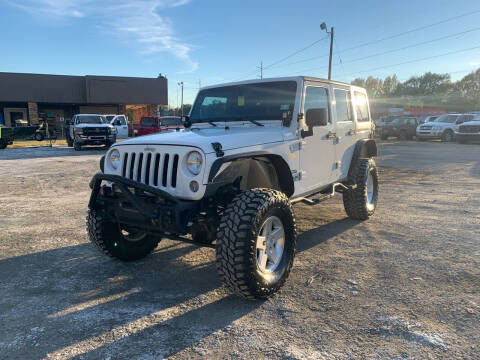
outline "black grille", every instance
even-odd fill
[[[464,126],[460,126],[459,128],[459,132],[462,133],[480,133],[480,125],[466,125]]]
[[[163,153],[165,154],[147,152],[129,153],[123,153],[122,167],[121,172],[123,177],[155,187],[171,187],[175,188],[177,184],[177,176],[179,160],[179,155],[175,154]]]
[[[83,134],[87,136],[104,136],[108,135],[108,128],[106,127],[85,127],[83,130]]]
[[[432,129],[432,125],[422,125],[421,127],[420,125],[420,130],[430,130]]]

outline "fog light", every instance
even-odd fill
[[[197,192],[199,189],[199,185],[197,181],[194,180],[190,182],[189,186],[191,191],[193,192]]]

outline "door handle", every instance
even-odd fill
[[[327,139],[333,139],[337,137],[336,134],[337,133],[332,132],[328,132],[326,136]]]

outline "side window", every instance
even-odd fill
[[[304,109],[305,115],[309,109],[326,109],[328,115],[329,111],[328,103],[329,105],[328,96],[328,89],[321,87],[307,87],[306,91]],[[329,114],[328,116],[328,122],[331,122]]]
[[[350,92],[345,90],[335,89],[334,92],[336,104],[336,118],[338,122],[353,121]]]
[[[370,120],[369,117],[367,99],[365,94],[359,92],[355,92],[355,106],[357,114],[357,121],[360,122],[366,122]]]
[[[119,120],[121,125],[124,126],[122,125],[126,125],[126,120],[124,116],[119,116],[118,119]]]

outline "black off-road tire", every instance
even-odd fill
[[[8,146],[8,142],[4,139],[0,139],[0,149],[4,149]]]
[[[133,261],[143,258],[152,252],[157,246],[161,238],[150,235],[146,235],[141,240],[135,241],[128,241],[122,234],[117,224],[106,220],[94,210],[89,210],[86,221],[87,231],[90,240],[99,250],[105,254],[123,261]]]
[[[378,197],[378,175],[376,165],[374,159],[358,159],[353,165],[351,182],[356,183],[356,188],[350,190],[346,190],[343,194],[344,207],[347,214],[351,219],[358,220],[366,220],[374,214],[376,208]],[[369,172],[372,176],[373,184],[373,197],[372,202],[368,202],[367,185],[367,181]]]
[[[289,199],[281,192],[269,189],[251,189],[243,192],[236,196],[225,211],[220,222],[216,245],[216,257],[217,269],[225,284],[236,293],[248,299],[265,299],[271,296],[279,290],[288,278],[294,259],[297,237],[294,213]],[[284,251],[278,266],[275,270],[269,273],[262,272],[257,265],[257,249],[256,245],[257,237],[265,220],[271,216],[276,216],[281,220],[285,235]]]
[[[450,130],[445,130],[447,131],[444,131],[441,137],[441,140],[444,142],[453,142],[455,139],[454,133]]]
[[[66,138],[67,146],[69,147],[73,147],[73,141],[68,135]]]
[[[44,135],[40,132],[36,132],[35,135],[35,140],[40,141],[44,140]]]
[[[82,149],[82,147],[78,142],[74,141],[73,144],[74,150],[79,151],[83,150]]]

